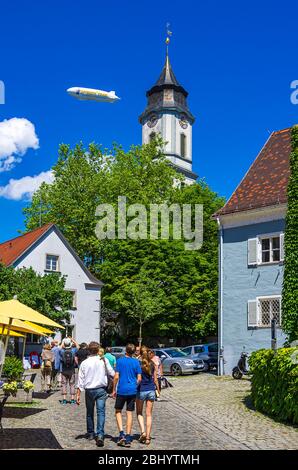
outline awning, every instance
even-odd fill
[[[0,317],[4,316],[9,318],[27,321],[36,323],[44,325],[48,325],[56,328],[60,328],[64,329],[64,327],[38,312],[15,299],[11,299],[13,300],[8,300],[0,302]]]

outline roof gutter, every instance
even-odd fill
[[[224,358],[223,351],[224,353],[223,338],[223,227],[220,222],[220,218],[218,217],[216,218],[219,232],[219,242],[218,265],[219,280],[218,291],[218,335],[219,339],[218,358],[218,375],[224,375]]]

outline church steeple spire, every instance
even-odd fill
[[[195,120],[188,107],[187,100],[188,93],[178,81],[173,71],[170,61],[167,46],[165,62],[159,78],[156,82],[146,93],[147,99],[147,105],[144,111],[139,117],[139,121],[142,125],[143,132],[142,143],[148,143],[156,134],[160,134],[165,143],[164,153],[177,171],[182,172],[185,176],[186,182],[191,183],[195,181],[197,177],[192,171],[192,126]],[[168,36],[166,43],[168,47],[169,40]]]

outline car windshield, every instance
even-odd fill
[[[176,358],[180,357],[184,357],[188,355],[180,349],[165,349],[164,351],[171,357]]]

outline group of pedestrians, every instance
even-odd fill
[[[125,356],[117,359],[111,353],[111,348],[104,349],[96,342],[77,344],[73,338],[65,338],[59,346],[57,341],[44,345],[42,353],[42,388],[48,392],[57,385],[62,388],[62,404],[81,404],[81,393],[85,391],[85,400],[87,429],[86,438],[95,439],[97,447],[102,447],[104,443],[105,413],[106,401],[108,397],[115,399],[115,414],[118,431],[117,445],[121,446],[130,447],[132,442],[132,432],[133,416],[135,409],[140,430],[139,442],[149,445],[151,440],[152,417],[154,402],[159,399],[161,386],[162,368],[161,360],[155,355],[153,351],[144,346],[136,347],[132,344],[127,344]],[[126,427],[124,432],[122,415],[125,407],[126,415]],[[97,418],[96,429],[95,431],[94,412],[95,407]],[[76,367],[78,370],[77,387],[75,387],[76,377]],[[70,401],[66,400],[69,388]],[[146,423],[143,415],[145,409]]]

